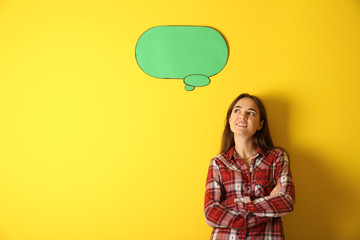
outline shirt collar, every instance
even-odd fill
[[[258,153],[264,156],[265,157],[267,157],[267,153],[262,149],[259,147],[258,149]]]
[[[234,149],[235,151],[234,147],[233,147],[229,149],[225,154],[226,159],[230,160],[234,160],[235,158],[235,153]]]

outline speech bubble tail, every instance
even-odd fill
[[[186,85],[185,88],[186,91],[191,91],[195,89],[195,87],[190,85]]]
[[[195,87],[200,87],[208,85],[210,82],[210,78],[204,75],[198,74],[194,74],[192,75],[187,76],[184,78],[184,82],[187,86],[188,85]]]

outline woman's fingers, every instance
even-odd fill
[[[281,184],[277,184],[272,191],[271,190],[270,196],[274,196],[279,194],[280,192]]]

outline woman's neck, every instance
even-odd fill
[[[235,145],[235,150],[238,158],[245,159],[243,158],[248,158],[253,155],[257,153],[258,148],[254,142],[252,138],[248,138],[236,137],[235,135],[234,139]]]

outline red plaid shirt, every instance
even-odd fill
[[[234,152],[234,147],[224,154],[220,154],[211,160],[206,183],[205,204],[204,211],[207,224],[214,228],[211,237],[212,240],[235,240],[242,239],[273,240],[284,239],[281,216],[289,213],[293,210],[295,199],[295,191],[290,170],[288,156],[283,150],[276,148],[265,153],[260,148],[257,155],[251,162],[248,168],[243,161],[235,157]],[[281,184],[280,194],[274,196],[269,196],[272,190],[277,184]]]

